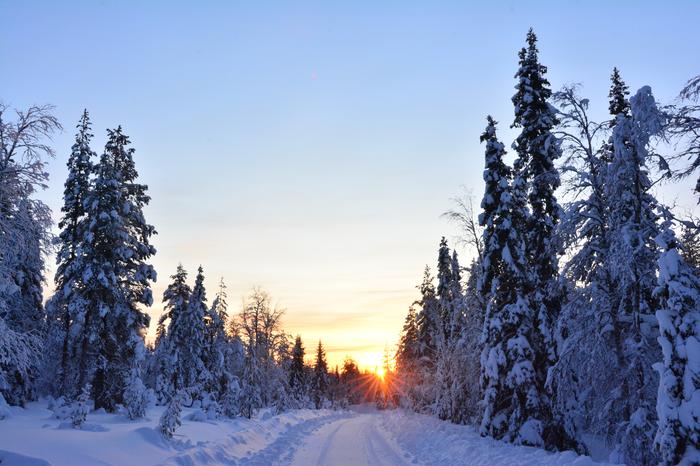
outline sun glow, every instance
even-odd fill
[[[375,368],[375,373],[379,378],[383,379],[385,375],[385,371],[383,367],[379,367]]]

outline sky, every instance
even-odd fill
[[[266,289],[279,307],[285,308],[284,327],[291,334],[301,334],[310,357],[319,338],[325,344],[332,367],[350,354],[366,369],[381,363],[383,349],[393,350],[409,305],[415,300],[425,264],[434,266],[441,235],[455,245],[460,231],[441,216],[463,192],[471,192],[478,204],[482,191],[483,148],[478,142],[488,113],[501,122],[500,134],[508,146],[514,137],[512,101],[518,51],[530,26],[538,33],[541,56],[554,90],[567,83],[581,83],[595,118],[606,119],[608,76],[616,65],[632,90],[649,84],[660,101],[671,104],[686,81],[700,72],[697,44],[698,1],[441,2],[389,1],[385,2],[75,1],[0,0],[0,100],[19,109],[32,104],[52,104],[65,130],[52,140],[58,156],[49,163],[50,185],[40,196],[53,208],[57,220],[67,159],[82,109],[88,108],[93,122],[93,149],[101,153],[107,129],[121,125],[132,140],[141,182],[148,184],[152,201],[146,212],[147,220],[157,228],[155,302],[148,312],[156,319],[162,309],[160,298],[179,262],[189,270],[191,282],[200,263],[204,267],[210,301],[222,276],[227,284],[232,314],[254,285]],[[690,182],[660,186],[656,195],[685,209],[694,209]],[[466,265],[472,252],[458,248]]]

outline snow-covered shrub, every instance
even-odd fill
[[[202,397],[201,403],[201,407],[202,411],[205,415],[205,418],[209,420],[217,419],[220,417],[222,409],[220,405],[213,396],[213,395],[208,392],[205,392]]]
[[[174,433],[179,426],[181,426],[182,400],[184,396],[183,391],[178,391],[171,399],[161,417],[159,421],[159,429],[162,435],[167,438],[172,438]]]
[[[0,396],[0,420],[2,420],[10,416],[10,411],[9,406],[1,393]]]
[[[223,414],[228,417],[237,417],[240,413],[241,407],[240,403],[241,389],[238,378],[234,377],[228,382],[228,386],[221,403],[221,409]]]
[[[65,420],[71,417],[72,409],[72,404],[62,396],[52,400],[49,404],[49,408],[52,412],[55,419],[61,420]]]
[[[78,398],[74,404],[70,415],[72,426],[75,428],[80,428],[86,420],[86,417],[90,410],[90,402],[91,404],[90,396],[91,388],[90,384],[86,384],[82,389]]]
[[[141,418],[145,416],[146,409],[148,402],[148,398],[146,389],[140,377],[137,369],[132,369],[129,376],[124,394],[124,405],[126,409],[126,413],[129,419],[133,420]]]

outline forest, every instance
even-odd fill
[[[46,397],[55,416],[79,429],[94,409],[141,419],[152,404],[165,407],[158,424],[163,437],[171,439],[182,422],[183,407],[194,408],[201,419],[252,417],[265,408],[280,413],[296,409],[337,409],[369,401],[381,409],[404,409],[475,427],[481,435],[513,444],[586,454],[601,443],[609,452],[609,461],[628,464],[700,464],[700,251],[698,219],[656,199],[657,189],[696,175],[700,164],[700,76],[691,78],[673,103],[657,102],[649,85],[630,92],[618,68],[611,70],[608,121],[592,122],[582,85],[574,84],[552,91],[532,28],[517,56],[512,121],[504,122],[520,132],[508,147],[497,135],[498,123],[489,115],[482,135],[485,191],[477,209],[467,197],[445,216],[463,226],[463,239],[474,259],[466,267],[444,237],[440,239],[436,267],[426,267],[415,301],[409,308],[395,354],[387,355],[380,375],[361,370],[351,358],[335,369],[328,366],[322,341],[313,343],[310,359],[301,337],[288,334],[283,327],[284,312],[263,288],[252,289],[239,310],[231,311],[223,278],[209,303],[201,265],[192,281],[182,264],[172,271],[163,298],[152,296],[155,227],[143,215],[151,199],[136,170],[136,152],[121,126],[108,130],[103,152],[97,154],[88,110],[81,115],[68,159],[58,235],[52,235],[52,212],[37,196],[47,182],[46,162],[57,154],[50,137],[62,128],[50,104],[18,110],[0,106],[0,425],[13,408]],[[161,298],[165,311],[152,322],[146,310]],[[55,277],[46,277],[47,261],[56,259]],[[148,326],[156,326],[156,340],[146,342]],[[52,281],[53,295],[44,297],[45,282]]]

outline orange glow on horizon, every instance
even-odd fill
[[[383,367],[377,367],[379,368],[375,368],[375,373],[379,378],[384,379],[385,373],[385,371]]]

